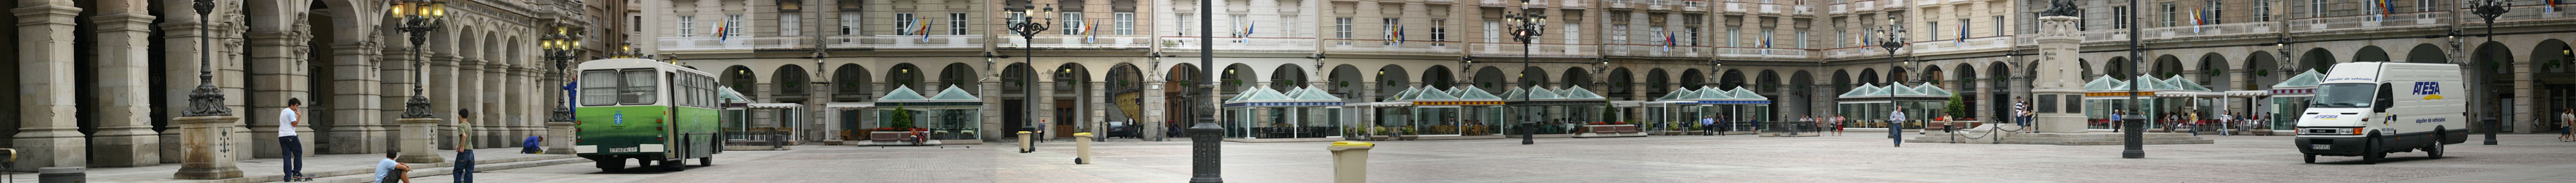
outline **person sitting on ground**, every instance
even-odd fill
[[[399,149],[392,149],[388,148],[385,159],[381,159],[374,171],[374,177],[373,181],[379,183],[391,183],[395,182],[408,183],[412,182],[406,173],[412,169],[407,164],[401,163],[395,160],[399,155]]]
[[[523,140],[522,149],[522,154],[539,154],[544,152],[540,148],[542,144],[543,138],[542,136],[530,136]]]

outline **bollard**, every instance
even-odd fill
[[[1334,179],[1336,183],[1358,183],[1367,182],[1366,175],[1368,150],[1373,148],[1374,144],[1366,142],[1344,141],[1337,141],[1327,147],[1334,157],[1335,175]]]
[[[1094,136],[1090,133],[1076,133],[1073,135],[1077,138],[1075,140],[1077,158],[1075,158],[1075,164],[1088,164],[1091,156],[1090,145]]]
[[[1032,132],[1026,131],[1019,131],[1017,133],[1019,137],[1019,141],[1020,153],[1029,153],[1034,151],[1034,147],[1032,145],[1030,140]]]
[[[86,182],[85,177],[85,167],[44,167],[39,169],[39,183],[81,183]]]

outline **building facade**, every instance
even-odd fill
[[[11,171],[31,171],[40,167],[138,167],[180,162],[177,125],[169,122],[189,105],[188,96],[199,85],[199,71],[212,71],[214,84],[226,96],[223,105],[243,119],[231,135],[239,158],[279,158],[283,152],[277,139],[280,113],[289,99],[303,100],[302,125],[294,127],[309,154],[382,154],[394,141],[395,120],[415,85],[426,88],[435,110],[453,126],[456,109],[475,110],[479,143],[443,139],[440,148],[456,143],[478,143],[483,147],[514,147],[517,137],[543,135],[544,119],[559,97],[554,63],[541,60],[538,38],[562,26],[581,31],[595,30],[580,0],[448,0],[444,22],[422,47],[414,47],[407,34],[393,29],[404,21],[390,14],[387,0],[215,0],[211,16],[200,16],[191,0],[18,0],[4,19],[18,26],[1,30],[1,56],[18,60],[0,63],[0,69],[14,73],[0,76],[0,92],[12,92],[14,97],[1,97],[0,117],[14,121],[0,124],[0,134],[11,138],[2,145],[23,152]],[[606,44],[592,43],[584,58],[597,57]]]
[[[2084,78],[2149,74],[2189,78],[2217,90],[2262,90],[2298,72],[2344,62],[2393,61],[2468,64],[2482,83],[2475,89],[2485,115],[2504,117],[2507,131],[2536,132],[2549,128],[2544,111],[2576,104],[2555,96],[2576,95],[2576,81],[2544,79],[2569,74],[2566,42],[2576,35],[2563,29],[2576,20],[2540,1],[2518,0],[2495,25],[2491,43],[2484,32],[2488,26],[2456,1],[2394,1],[2384,8],[2377,1],[2149,0],[2132,9],[2128,1],[2081,0],[2084,38],[2078,60],[2037,61],[2033,12],[2048,8],[2049,1],[1918,0],[1716,0],[1421,0],[1417,1],[1283,0],[686,0],[642,2],[644,15],[642,35],[657,40],[639,47],[683,65],[725,74],[723,82],[762,103],[795,103],[812,106],[861,106],[899,86],[926,92],[957,86],[982,97],[985,132],[1023,131],[1041,122],[1048,131],[1101,131],[1108,122],[1140,122],[1148,136],[1158,136],[1186,119],[1172,115],[1185,104],[1174,96],[1194,77],[1218,77],[1222,98],[1252,88],[1316,87],[1353,102],[1372,102],[1408,88],[1470,85],[1483,88],[1581,86],[1614,100],[1648,100],[1680,88],[1745,87],[1773,100],[1777,118],[1831,113],[1835,95],[1863,84],[1930,83],[1960,92],[1974,117],[1988,118],[2007,114],[2011,97],[2027,95],[2034,68],[2080,69]],[[824,118],[796,120],[820,129],[873,128],[872,114],[829,108],[807,110]],[[1517,27],[1505,15],[1526,11],[1544,13],[1543,35],[1524,45],[1507,32]],[[2150,62],[2132,62],[2127,32],[2137,28]],[[1026,37],[1007,27],[1023,19],[1046,23],[1049,29]],[[1892,53],[1874,44],[1887,37],[1904,37],[1907,46]],[[1216,69],[1202,70],[1193,55],[1214,51]],[[1218,15],[1200,21],[1198,3],[1210,3]],[[2246,111],[2252,103],[2238,100],[2233,111]],[[1901,36],[1883,35],[1881,30],[1905,30]],[[1015,7],[1040,7],[1036,16]],[[985,139],[1000,139],[1004,133],[984,133]]]

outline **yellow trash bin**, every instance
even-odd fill
[[[1077,157],[1075,160],[1075,164],[1089,164],[1091,157],[1090,145],[1092,141],[1091,140],[1094,136],[1090,133],[1074,133],[1076,145]]]
[[[1360,183],[1367,182],[1366,176],[1367,168],[1367,158],[1369,149],[1373,148],[1374,144],[1366,142],[1346,141],[1337,141],[1326,148],[1334,155],[1335,176],[1334,179],[1336,183]]]
[[[1020,153],[1027,153],[1034,152],[1034,148],[1031,143],[1030,139],[1032,138],[1032,132],[1026,131],[1021,131],[1017,132],[1019,137],[1019,143]]]

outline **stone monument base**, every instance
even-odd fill
[[[396,158],[396,162],[409,163],[440,163],[445,161],[440,155],[434,152],[435,148],[430,142],[438,138],[432,136],[437,132],[436,128],[443,119],[431,118],[404,118],[397,121],[400,124],[398,150],[402,153]]]
[[[207,180],[237,178],[244,177],[236,165],[237,161],[233,152],[244,150],[233,149],[234,124],[242,118],[234,116],[202,116],[200,117],[182,117],[172,120],[181,124],[181,168],[173,174],[173,178],[188,180]]]

